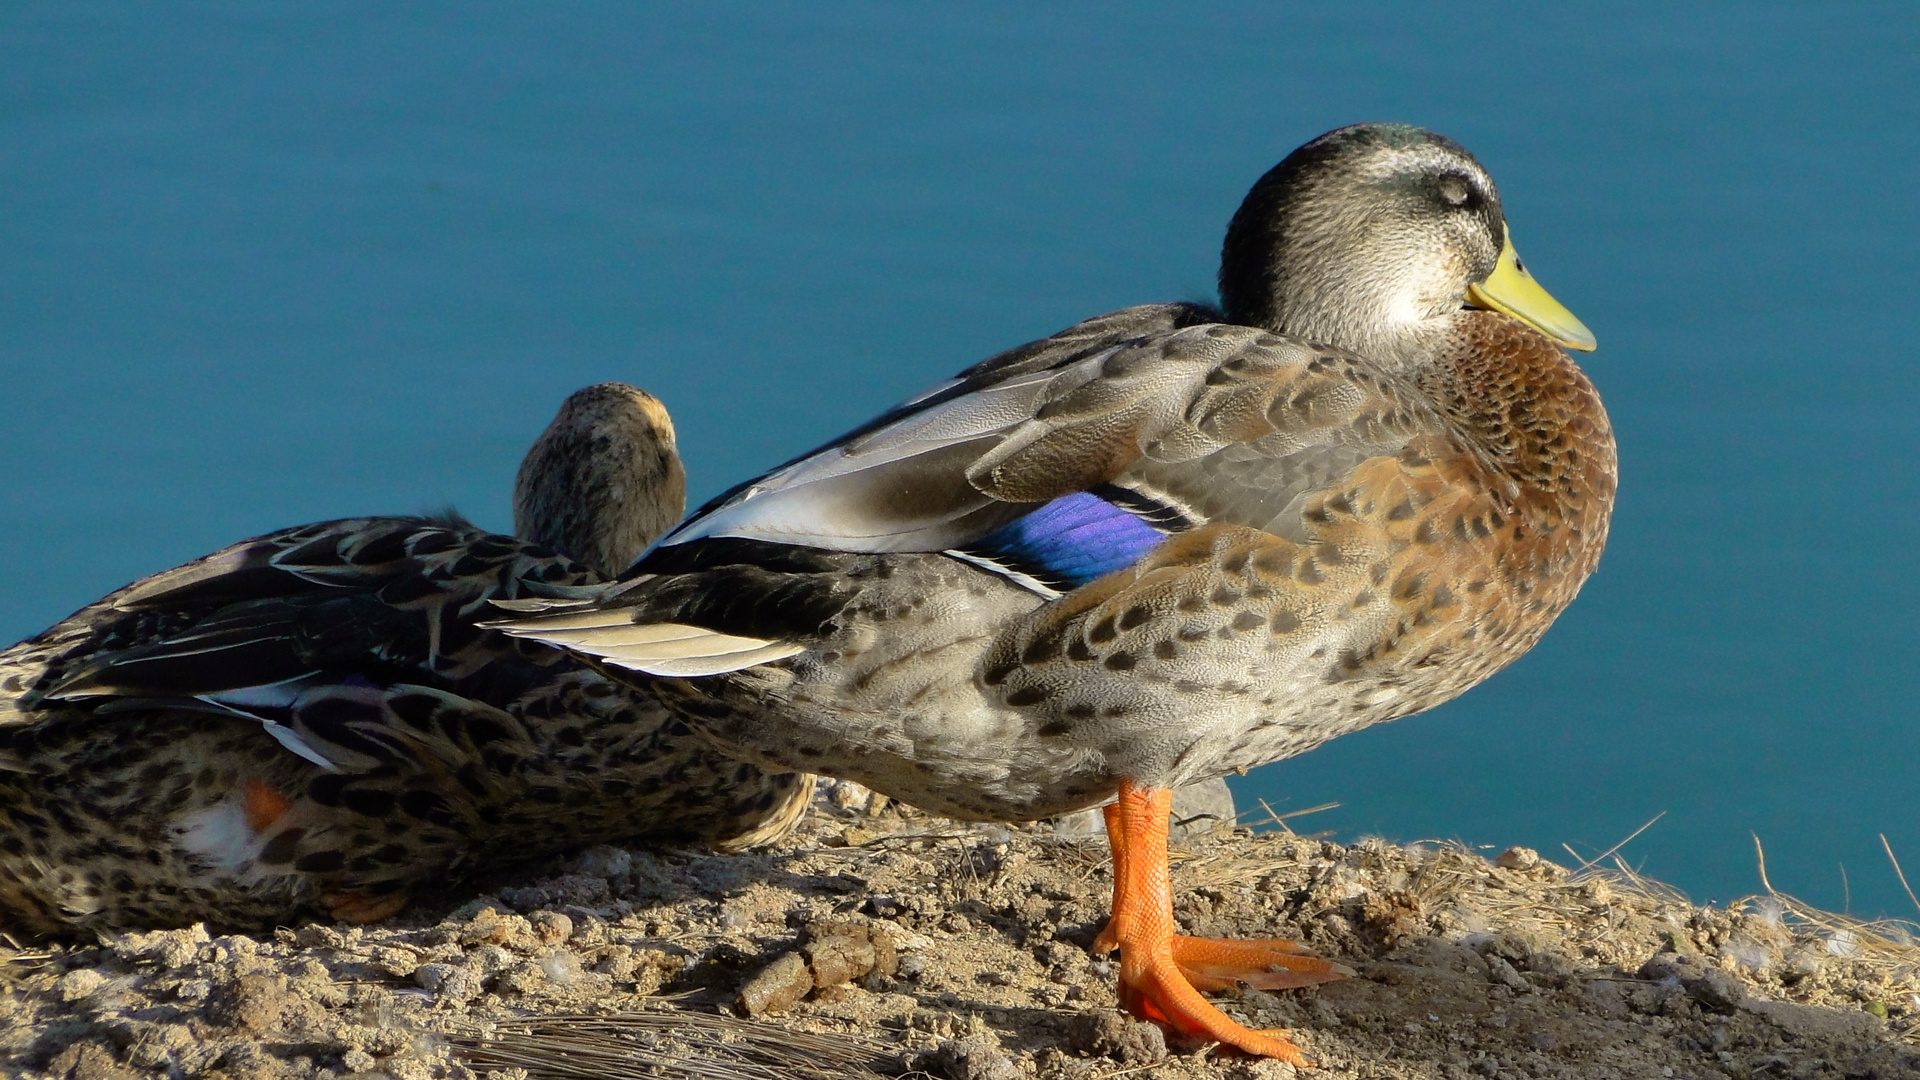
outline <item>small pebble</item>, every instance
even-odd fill
[[[804,958],[798,952],[787,952],[760,971],[739,992],[738,1005],[750,1018],[790,1008],[815,987],[814,976]]]
[[[1024,1080],[1025,1074],[991,1034],[979,1034],[949,1041],[919,1059],[918,1068],[926,1073],[949,1080]]]
[[[572,920],[563,913],[551,911],[538,911],[527,917],[534,936],[537,940],[546,945],[558,945],[568,940],[573,934]]]
[[[1125,1064],[1146,1064],[1163,1060],[1168,1055],[1164,1033],[1154,1024],[1134,1020],[1114,1010],[1103,1010],[1074,1017],[1069,1029],[1069,1041],[1074,1049],[1092,1055],[1109,1057]]]
[[[416,985],[426,990],[436,992],[448,976],[459,970],[452,965],[441,963],[430,963],[417,966],[413,971],[411,976]]]
[[[1538,866],[1541,860],[1537,851],[1530,848],[1515,846],[1507,849],[1499,854],[1494,861],[1495,866],[1507,869],[1525,870]]]
[[[95,993],[108,980],[99,971],[83,968],[70,971],[61,976],[57,983],[57,994],[63,1002],[72,1002],[84,999]]]

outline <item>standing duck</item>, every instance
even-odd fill
[[[1176,303],[1123,309],[994,357],[833,443],[726,494],[656,544],[617,585],[590,602],[528,600],[508,631],[595,657],[609,674],[655,690],[709,735],[764,764],[851,778],[906,802],[964,819],[1034,819],[1104,802],[1116,882],[1112,916],[1096,947],[1120,950],[1121,1000],[1138,1015],[1257,1054],[1303,1061],[1284,1033],[1248,1031],[1196,993],[1241,981],[1266,988],[1323,982],[1344,972],[1283,940],[1218,941],[1175,936],[1165,849],[1170,791],[1197,780],[1284,759],[1360,727],[1409,715],[1453,698],[1526,652],[1575,596],[1603,549],[1615,487],[1614,437],[1594,388],[1560,346],[1591,350],[1593,336],[1528,276],[1515,253],[1492,178],[1460,145],[1415,127],[1362,124],[1328,133],[1295,151],[1257,183],[1229,225],[1220,274],[1222,308]]]
[[[312,907],[353,922],[395,914],[417,887],[582,845],[635,838],[744,847],[777,839],[803,812],[810,780],[722,757],[649,696],[626,689],[556,650],[475,627],[491,601],[602,585],[682,513],[685,486],[669,417],[654,397],[611,382],[574,393],[528,455],[515,485],[515,523],[526,539],[491,534],[455,518],[357,518],[296,527],[243,542],[119,590],[0,656],[0,927],[35,934],[177,926],[199,921],[246,930],[293,919]]]

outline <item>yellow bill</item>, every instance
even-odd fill
[[[1494,270],[1486,280],[1469,286],[1466,298],[1471,305],[1504,313],[1533,327],[1564,347],[1580,351],[1593,351],[1597,345],[1595,337],[1585,325],[1532,278],[1522,265],[1509,238],[1502,251]]]

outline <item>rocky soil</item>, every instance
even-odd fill
[[[81,945],[26,944],[0,953],[0,1070],[12,1076],[92,1080],[161,1076],[245,1078],[836,1077],[923,1075],[968,1080],[1289,1077],[1292,1067],[1179,1043],[1116,1012],[1112,966],[1088,953],[1111,890],[1103,839],[1077,828],[970,826],[903,812],[844,784],[823,797],[796,834],[772,853],[738,856],[596,848],[543,870],[494,881],[374,927],[304,925],[253,936],[210,936],[201,928],[119,936]],[[1283,1027],[1333,1078],[1920,1078],[1920,954],[1900,926],[1848,924],[1773,896],[1705,909],[1617,869],[1573,872],[1517,849],[1490,860],[1458,846],[1365,841],[1348,847],[1283,831],[1219,830],[1188,837],[1175,859],[1176,911],[1188,934],[1296,937],[1357,969],[1358,977],[1306,991],[1221,994],[1222,1008],[1256,1027]]]

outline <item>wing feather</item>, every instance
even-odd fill
[[[417,682],[437,677],[460,679],[518,646],[471,624],[489,599],[600,584],[589,569],[533,545],[462,524],[415,518],[356,518],[301,526],[251,539],[121,589],[0,655],[0,678],[22,689],[0,699],[0,724],[27,722],[42,704],[86,698],[98,708],[113,700],[152,700],[231,710],[249,697],[325,672],[353,672]]]
[[[511,636],[532,638],[626,668],[663,676],[690,677],[724,673],[794,655],[803,650],[799,645],[719,632],[708,628],[678,623],[634,623],[631,610],[614,608],[494,624]]]
[[[1199,309],[1117,313],[999,356],[830,445],[724,495],[641,557],[620,587],[583,612],[571,604],[511,605],[523,618],[486,625],[598,657],[605,663],[672,678],[718,674],[798,654],[845,600],[831,589],[792,586],[807,575],[790,562],[892,552],[945,552],[1070,607],[1175,542],[1162,537],[1255,535],[1278,543],[1306,538],[1308,501],[1368,459],[1400,455],[1415,438],[1449,430],[1420,388],[1353,355],[1248,327],[1186,321]]]
[[[1048,352],[1041,347],[999,368],[982,368],[956,382],[966,393],[938,392],[882,422],[757,480],[661,542],[665,548],[723,536],[851,552],[963,550],[1054,500],[1105,486],[1136,495],[1140,501],[1200,512],[1201,519],[1289,533],[1300,497],[1369,457],[1398,451],[1413,436],[1445,427],[1415,387],[1349,354],[1248,327],[1208,324],[1135,333],[1117,340],[1068,330],[1055,363],[1035,366]]]

